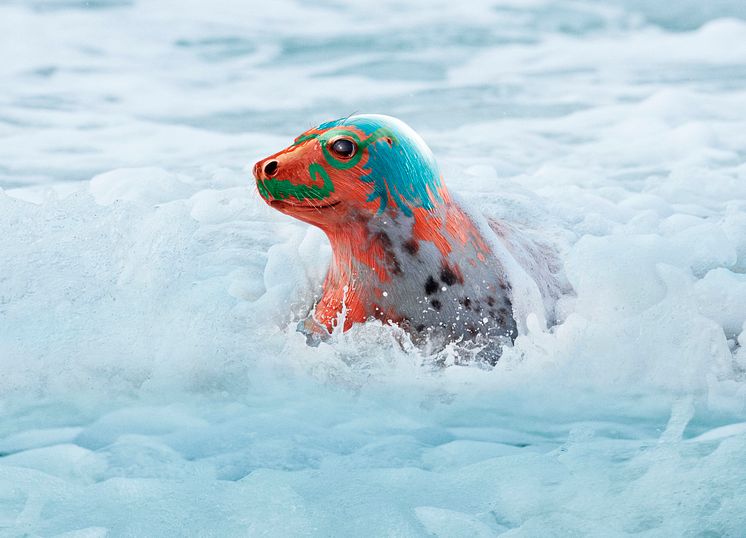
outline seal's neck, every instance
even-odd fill
[[[316,307],[314,317],[329,330],[338,323],[340,313],[344,312],[344,331],[354,323],[363,322],[371,317],[397,321],[395,313],[386,311],[382,294],[386,284],[402,275],[401,257],[417,252],[421,241],[432,241],[437,247],[451,243],[446,228],[447,218],[459,209],[449,199],[431,210],[415,209],[410,217],[398,212],[386,212],[379,215],[351,214],[343,226],[325,229],[332,247],[333,257],[324,285],[322,296]]]
[[[375,222],[381,217],[365,218],[358,216],[352,218],[342,227],[325,230],[332,246],[333,258],[326,277],[322,297],[315,309],[315,318],[329,330],[339,322],[340,314],[344,311],[344,330],[348,330],[353,323],[364,322],[370,317],[370,313],[375,297],[375,289],[380,287],[380,283],[390,279],[390,271],[396,271],[396,262],[392,254],[389,236],[380,225],[385,221]]]

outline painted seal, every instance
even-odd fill
[[[396,118],[380,115],[357,115],[322,124],[298,136],[291,146],[254,164],[254,173],[259,193],[271,207],[324,230],[332,246],[333,258],[323,286],[323,292],[304,327],[318,333],[329,333],[338,325],[344,330],[373,318],[403,327],[415,342],[445,343],[462,340],[480,343],[499,343],[482,356],[495,363],[501,346],[514,340],[521,326],[515,308],[516,295],[538,297],[540,301],[550,295],[556,296],[558,287],[540,249],[515,240],[516,231],[505,223],[493,222],[489,228],[483,218],[470,214],[445,186],[432,152],[414,130]],[[527,281],[520,272],[528,267],[540,278]]]

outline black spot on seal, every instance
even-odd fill
[[[410,239],[403,243],[402,246],[406,252],[412,256],[416,256],[419,250],[419,244],[415,239]]]
[[[425,291],[426,295],[430,295],[438,291],[439,287],[438,283],[435,280],[432,275],[430,275],[427,280],[425,284]]]
[[[391,272],[396,275],[401,275],[402,273],[399,261],[393,249],[391,240],[388,234],[384,232],[377,232],[374,237],[379,241],[383,248],[386,262],[389,267]]]
[[[442,305],[440,301],[436,299],[431,300],[431,302],[432,307],[437,311],[440,311],[442,307]]]
[[[440,277],[441,281],[446,285],[451,286],[455,284],[458,280],[457,276],[450,267],[446,266],[441,270]]]

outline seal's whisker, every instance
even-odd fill
[[[320,208],[316,202],[316,201],[311,200],[311,205],[317,213],[321,214],[322,212],[321,208]]]

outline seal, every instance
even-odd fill
[[[520,328],[514,307],[515,294],[557,296],[559,286],[540,248],[513,240],[516,231],[505,223],[493,222],[487,227],[483,218],[471,214],[446,188],[431,150],[414,130],[396,118],[382,115],[356,115],[322,124],[299,135],[289,147],[256,163],[253,170],[260,196],[273,208],[323,230],[331,243],[333,255],[320,298],[304,324],[305,330],[326,336],[337,327],[347,330],[354,324],[376,319],[403,327],[416,343],[430,342],[440,346],[456,341],[472,341],[490,349],[483,356],[493,363],[499,358],[501,346],[513,342]],[[539,277],[540,284],[520,278],[521,269],[530,266]],[[521,281],[518,291],[513,280]]]

